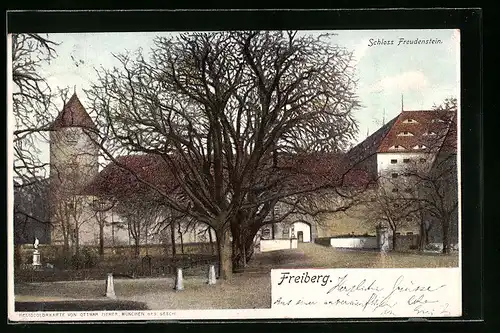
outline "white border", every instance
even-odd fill
[[[126,311],[52,312],[15,312],[14,283],[14,237],[8,237],[8,251],[7,255],[8,291],[8,318],[13,321],[30,322],[75,321],[80,322],[161,320],[171,321],[180,320],[225,320],[240,319],[244,320],[255,319],[306,319],[321,318],[336,319],[340,318],[359,319],[361,317],[351,317],[347,316],[337,317],[331,316],[327,317],[328,314],[321,311],[299,312],[294,311],[292,317],[290,311],[271,309],[225,309],[203,310],[166,310]],[[456,29],[455,34],[458,49],[456,63],[458,76],[456,96],[458,104],[457,123],[457,142],[458,200],[459,264],[458,268],[461,272],[462,264],[462,241],[461,237],[462,227],[461,164],[461,113],[460,74],[460,30]],[[15,125],[12,102],[12,68],[11,64],[12,54],[12,37],[8,33],[7,38],[7,127],[8,138],[12,138]],[[7,170],[7,186],[8,196],[7,205],[8,213],[7,232],[9,236],[14,235],[13,210],[13,140],[7,140],[7,162],[9,166]],[[458,283],[462,291],[462,279]],[[422,29],[426,30],[442,30],[440,29]],[[413,29],[397,29],[401,30],[415,30]],[[450,270],[456,270],[457,268],[450,268]],[[111,312],[117,315],[109,315]]]

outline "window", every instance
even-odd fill
[[[403,123],[419,123],[414,119],[410,118],[405,120],[404,119]]]
[[[392,191],[393,192],[395,193],[398,192],[398,188],[393,188]]]
[[[73,131],[68,131],[70,132],[66,132],[65,140],[67,144],[73,145],[78,143],[78,133],[77,133]]]
[[[414,136],[413,133],[406,131],[405,131],[398,133],[397,136]]]
[[[417,145],[412,148],[414,149],[423,149],[428,148],[424,145]]]
[[[421,163],[425,163],[426,161],[426,159],[424,158],[420,158],[419,161]]]
[[[410,161],[410,159],[403,159],[404,164],[405,163],[409,163]]]
[[[392,164],[396,164],[397,163],[397,159],[391,159],[390,163]]]
[[[435,123],[441,123],[446,122],[442,119],[432,119],[432,121],[430,122]]]
[[[398,173],[392,173],[391,176],[393,178],[397,178],[398,177]]]
[[[406,148],[403,146],[398,145],[394,145],[389,148],[391,150],[403,150]]]
[[[431,132],[427,132],[423,133],[423,136],[432,136],[436,135],[436,133],[432,131]]]

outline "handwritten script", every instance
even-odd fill
[[[272,308],[286,310],[306,317],[306,313],[318,317],[322,314],[337,317],[446,317],[461,315],[461,294],[460,271],[454,268],[439,269],[310,269],[272,270]]]

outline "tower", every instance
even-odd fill
[[[64,106],[52,125],[50,136],[50,198],[52,230],[51,234],[52,244],[61,244],[69,248],[75,243],[79,244],[79,232],[81,220],[86,218],[85,203],[84,188],[98,173],[98,158],[99,148],[92,139],[96,126],[83,106],[75,93]]]

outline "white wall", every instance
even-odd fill
[[[433,156],[427,153],[407,152],[382,153],[377,153],[377,165],[378,173],[380,176],[383,172],[396,171],[402,171],[405,167],[414,166],[428,166],[432,161]],[[420,158],[426,158],[426,163],[423,164],[419,162]],[[397,164],[391,164],[391,159],[397,159]],[[404,163],[402,159],[410,159],[410,163]]]
[[[266,252],[280,250],[289,249],[293,249],[297,248],[297,239],[283,239],[267,240],[261,239],[260,242],[260,251],[262,252]]]
[[[303,232],[303,242],[310,242],[311,240],[311,228],[309,224],[302,222],[295,222],[294,224],[293,222],[294,233],[295,237],[298,237],[298,232],[301,231]],[[290,227],[290,238],[292,234],[292,229]]]
[[[330,238],[330,244],[332,247],[345,248],[357,248],[374,249],[378,248],[377,239],[376,237],[354,237],[350,238]]]

